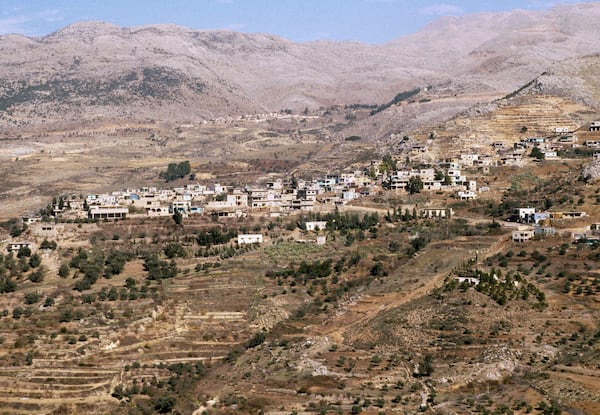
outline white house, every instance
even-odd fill
[[[423,208],[418,211],[421,218],[441,218],[452,217],[454,211],[450,208]]]
[[[91,219],[125,219],[128,213],[129,213],[128,208],[112,207],[103,207],[99,206],[97,207],[92,207],[88,212],[88,217]]]
[[[512,240],[516,242],[524,242],[528,241],[534,237],[535,236],[535,232],[533,230],[529,229],[520,229],[512,232]]]
[[[519,221],[526,222],[527,222],[533,217],[536,212],[536,208],[531,208],[527,207],[529,208],[516,208],[514,212],[516,216],[518,216]]]
[[[457,193],[459,199],[464,200],[472,200],[476,198],[477,196],[475,192],[473,191],[459,191],[458,194]]]
[[[22,248],[31,248],[32,244],[28,242],[13,242],[9,244],[7,248],[9,252],[17,252]]]
[[[263,242],[263,235],[261,234],[239,234],[237,238],[237,242],[239,245],[250,244],[259,244]]]
[[[312,221],[310,222],[306,222],[305,226],[307,231],[315,231],[322,230],[326,229],[327,222],[325,221]]]
[[[170,216],[171,214],[170,210],[168,206],[154,205],[146,208],[145,207],[146,211],[147,215],[151,217],[161,217]]]

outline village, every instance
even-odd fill
[[[21,223],[31,229],[30,236],[48,238],[56,237],[61,223],[110,221],[129,219],[170,217],[176,215],[182,220],[191,216],[205,215],[214,219],[257,216],[274,218],[308,212],[325,212],[347,206],[360,210],[360,199],[382,194],[409,195],[426,192],[431,195],[428,201],[419,205],[398,206],[399,211],[415,211],[420,218],[451,218],[454,212],[448,201],[469,201],[477,199],[482,193],[490,193],[490,187],[468,177],[465,171],[475,172],[482,177],[490,173],[490,168],[501,166],[519,167],[542,160],[559,160],[561,153],[580,148],[593,154],[594,160],[600,160],[600,153],[592,153],[600,145],[600,140],[589,139],[580,144],[572,127],[557,127],[550,137],[523,137],[510,148],[506,143],[494,142],[486,155],[470,152],[432,164],[419,157],[429,151],[426,145],[412,144],[393,156],[387,155],[364,166],[347,172],[329,174],[311,179],[296,178],[294,174],[283,177],[272,175],[272,179],[262,183],[241,186],[192,183],[170,188],[148,187],[85,195],[66,195],[54,198],[50,204],[39,212],[22,217]],[[510,217],[503,218],[503,225],[512,227],[512,242],[523,243],[532,239],[555,235],[558,231],[551,225],[554,220],[586,218],[586,211],[538,211],[534,208],[523,206],[515,209]],[[590,223],[585,227],[570,230],[569,235],[577,241],[597,241],[600,224]],[[34,247],[32,242],[18,239],[19,235],[8,241],[7,250],[16,252],[23,247]],[[241,235],[238,243],[263,243],[262,235]],[[586,136],[600,131],[600,122],[591,122]],[[324,229],[326,225],[319,223],[318,228]]]

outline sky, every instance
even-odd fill
[[[393,40],[401,36],[415,32],[438,17],[452,15],[456,16],[470,13],[504,11],[516,9],[541,10],[560,4],[579,2],[571,0],[552,1],[548,0],[332,0],[0,0],[0,34],[16,33],[31,36],[43,36],[75,22],[88,20],[103,21],[126,27],[160,23],[174,24],[198,30],[225,29],[251,33],[260,32],[269,33],[299,42],[304,42],[322,39],[342,41],[346,40],[380,44]]]

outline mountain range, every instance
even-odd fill
[[[16,128],[46,126],[56,123],[107,120],[170,120],[189,121],[291,109],[295,111],[340,105],[363,104],[379,105],[393,99],[398,93],[419,88],[428,93],[423,102],[432,102],[429,116],[412,112],[408,118],[429,122],[437,117],[448,118],[476,104],[499,98],[519,88],[559,62],[600,52],[600,26],[600,3],[561,5],[545,11],[518,11],[440,18],[416,33],[381,45],[324,41],[297,43],[268,34],[248,34],[226,31],[198,31],[170,25],[159,25],[125,28],[101,22],[80,22],[38,39],[12,34],[0,37],[2,64],[0,68],[0,127],[6,134]]]

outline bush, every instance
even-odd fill
[[[23,246],[22,246],[19,250],[17,254],[17,258],[25,257],[29,257],[31,254],[31,250],[29,247]]]
[[[29,277],[28,277],[31,282],[35,283],[39,283],[43,281],[44,277],[44,271],[40,268],[38,268],[38,269],[30,274]]]
[[[25,304],[29,305],[37,303],[40,299],[41,295],[37,292],[35,292],[25,293],[24,298]]]
[[[154,409],[159,413],[167,413],[171,412],[174,408],[176,404],[176,398],[172,396],[163,396],[165,397],[160,397],[155,401],[154,405]]]
[[[261,344],[266,340],[266,333],[261,331],[262,332],[258,332],[248,341],[247,346],[247,348],[252,348],[256,347]]]
[[[36,253],[30,256],[29,264],[32,268],[36,268],[41,265],[41,260],[40,256]]]
[[[70,267],[67,265],[69,264],[62,263],[59,268],[58,275],[62,278],[66,278],[68,277],[70,272]]]
[[[23,314],[24,311],[23,310],[21,307],[17,307],[13,309],[12,314],[13,319],[20,319]]]

